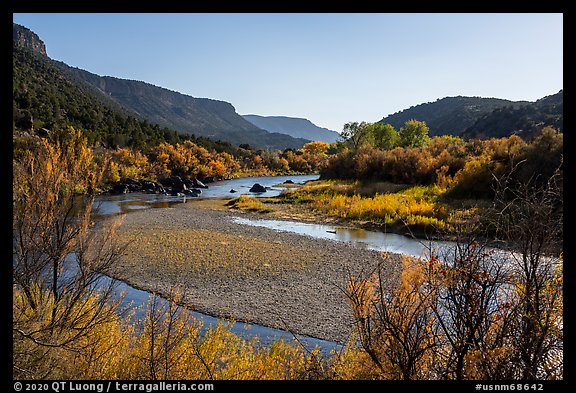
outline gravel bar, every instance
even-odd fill
[[[342,291],[351,276],[359,277],[372,271],[382,259],[381,253],[345,243],[315,238],[303,235],[235,223],[230,219],[240,214],[196,208],[187,204],[167,208],[149,209],[128,213],[119,231],[119,241],[129,241],[127,249],[113,272],[115,277],[136,287],[166,296],[175,288],[183,295],[185,303],[196,311],[215,316],[277,328],[322,339],[343,343],[349,338],[354,326],[351,310]],[[392,254],[386,263],[384,276],[390,289],[397,284],[402,266],[400,256]]]

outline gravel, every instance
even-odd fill
[[[380,252],[356,247],[350,244],[235,223],[230,219],[239,214],[196,208],[187,204],[168,208],[140,210],[127,214],[119,232],[119,240],[131,242],[112,275],[141,289],[168,295],[171,289],[178,289],[189,307],[206,314],[283,329],[317,338],[343,343],[349,338],[353,328],[352,313],[343,293],[349,278],[363,276],[372,271],[383,258]],[[401,269],[401,256],[392,254],[384,268],[389,288],[394,287],[398,281]]]

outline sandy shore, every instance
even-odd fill
[[[359,276],[371,271],[383,259],[379,252],[359,248],[343,243],[234,223],[231,218],[241,214],[212,210],[188,203],[168,208],[142,210],[128,214],[120,229],[119,238],[131,242],[114,272],[114,276],[142,289],[168,294],[171,288],[178,288],[185,297],[185,301],[194,309],[205,313],[292,331],[296,333],[344,343],[352,331],[352,315],[342,291],[351,276]],[[400,274],[401,264],[399,256],[393,256],[385,266],[389,286],[394,287]]]

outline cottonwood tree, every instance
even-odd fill
[[[425,142],[429,140],[429,128],[425,122],[412,119],[405,122],[404,126],[400,128],[399,133],[400,145],[404,147],[419,147],[423,146]]]
[[[369,123],[363,121],[361,122],[350,122],[345,124],[341,133],[342,137],[346,140],[353,150],[356,150],[360,147],[367,144],[371,144],[373,139]]]
[[[399,145],[400,139],[398,132],[391,124],[377,123],[373,123],[371,126],[371,131],[373,136],[374,142],[374,146],[382,149],[389,150]]]

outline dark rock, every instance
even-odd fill
[[[193,189],[188,189],[185,193],[186,195],[194,197],[198,197],[200,196],[202,192],[200,189],[192,188]]]
[[[234,193],[239,192],[237,190],[233,189],[232,190],[231,188],[230,193]]]
[[[143,181],[142,184],[142,191],[147,192],[155,192],[156,188],[155,183],[150,181]]]
[[[196,178],[195,177],[192,181],[193,183],[193,187],[196,188],[209,188],[205,184]]]
[[[129,189],[127,185],[123,183],[118,183],[113,185],[111,191],[110,189],[110,193],[115,194],[125,194],[129,192]]]
[[[252,186],[253,187],[249,190],[250,192],[261,193],[266,192],[266,188],[263,186],[257,183]]]
[[[137,192],[142,191],[142,183],[136,180],[132,179],[128,179],[123,183],[128,187],[130,193],[131,192]]]
[[[283,183],[286,184],[294,184],[294,182],[293,181],[289,179],[290,180],[287,180]]]
[[[143,181],[141,184],[141,188],[143,192],[152,193],[164,194],[165,190],[163,186],[159,183],[154,182],[150,181]]]
[[[158,183],[154,183],[156,186],[156,190],[154,191],[160,194],[166,194],[166,191],[162,185],[163,184]]]
[[[172,184],[172,192],[182,193],[187,191],[189,189],[188,188],[185,183],[184,183],[180,177],[177,176],[173,179]]]
[[[36,135],[37,135],[41,137],[47,137],[49,136],[51,132],[49,129],[45,128],[40,128],[35,130]]]

